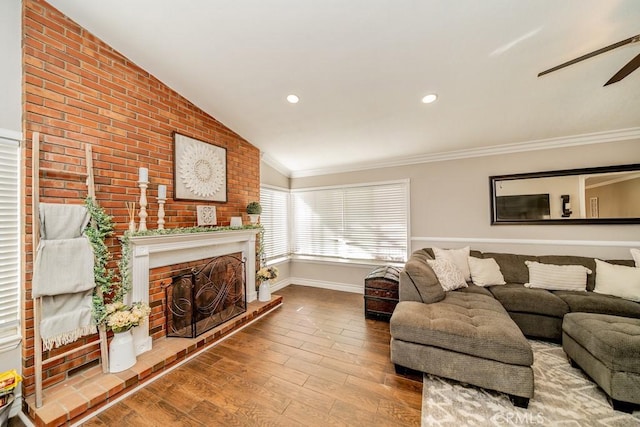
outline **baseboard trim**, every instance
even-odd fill
[[[464,243],[510,244],[566,246],[579,246],[602,247],[622,247],[626,248],[635,247],[640,247],[640,241],[610,241],[588,240],[554,240],[532,239],[477,238],[465,237],[412,237],[410,241],[431,242]]]
[[[323,280],[319,280],[296,277],[292,277],[287,280],[287,286],[291,284],[334,290],[346,292],[364,294],[364,285],[346,283],[332,282]]]
[[[288,286],[291,284],[289,278],[282,280],[270,286],[270,290],[271,292],[275,292]]]

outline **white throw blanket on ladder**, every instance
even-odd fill
[[[94,275],[94,254],[89,240],[82,234],[91,218],[85,206],[41,203],[40,208],[41,238],[34,265],[32,285],[32,296],[42,298],[42,319],[40,323],[40,332],[45,350],[73,342],[83,336],[96,333],[96,326],[92,314],[92,297],[95,286]]]

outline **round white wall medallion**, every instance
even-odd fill
[[[197,196],[206,197],[211,197],[220,191],[224,183],[224,177],[225,169],[223,164],[214,150],[204,145],[197,145],[185,148],[179,167],[180,169],[180,179],[187,189]]]

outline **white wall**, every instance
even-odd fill
[[[21,0],[1,0],[0,5],[0,59],[0,101],[0,128],[17,132],[21,130],[21,13]]]
[[[290,188],[290,182],[289,178],[285,176],[269,165],[263,161],[261,161],[260,168],[261,184],[265,185],[269,185],[284,188]]]
[[[20,138],[21,126],[21,6],[20,0],[0,0],[0,58],[3,58],[0,62],[0,135],[9,139]],[[15,348],[11,346],[0,350],[0,371],[15,369],[21,373],[21,349],[19,344]],[[14,416],[20,409],[20,398],[18,398],[11,409],[10,416]],[[19,387],[15,395],[19,397],[21,392]]]
[[[411,224],[412,250],[430,246],[460,247],[468,244],[478,250],[532,254],[569,254],[627,259],[631,258],[627,242],[640,246],[640,225],[490,225],[489,176],[497,175],[636,163],[640,163],[640,140],[633,140],[536,151],[420,164],[347,173],[291,179],[291,188],[300,188],[409,178],[411,182]],[[357,266],[347,274],[331,265],[307,264],[300,266],[297,260],[292,268],[292,274],[342,283],[357,281],[354,285],[362,285],[366,272]],[[354,278],[353,271],[360,275]]]

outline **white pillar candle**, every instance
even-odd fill
[[[139,170],[139,182],[148,182],[148,168],[140,167]]]
[[[158,199],[166,199],[166,192],[167,188],[166,185],[159,185],[158,188]]]

